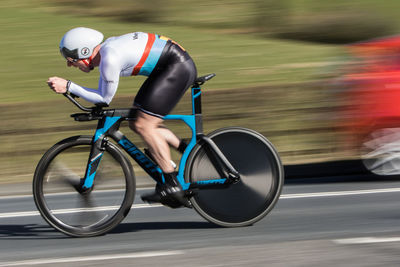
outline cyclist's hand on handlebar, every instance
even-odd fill
[[[67,92],[66,86],[68,81],[65,79],[57,77],[50,77],[47,81],[48,86],[55,92],[59,94],[62,94]]]

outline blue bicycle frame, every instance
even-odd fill
[[[226,185],[237,182],[240,178],[238,173],[229,162],[213,141],[202,133],[201,94],[201,88],[199,86],[216,75],[212,74],[198,78],[191,89],[192,101],[192,115],[168,115],[163,118],[165,120],[181,120],[191,129],[192,135],[191,139],[180,160],[177,178],[183,189],[184,190],[199,188],[211,188],[222,185]],[[85,177],[82,182],[82,190],[90,190],[93,186],[97,169],[101,161],[102,156],[108,141],[109,136],[116,142],[142,167],[144,171],[158,183],[164,183],[165,181],[161,169],[144,153],[121,132],[118,130],[122,121],[135,119],[136,109],[111,109],[103,110],[101,106],[91,109],[83,107],[74,99],[74,96],[66,95],[73,103],[83,110],[92,112],[88,113],[79,113],[71,115],[78,121],[99,120],[95,134],[92,141],[92,146],[87,166]],[[223,178],[211,178],[207,180],[196,181],[195,183],[186,182],[184,177],[186,164],[192,149],[200,142],[209,148],[210,157],[217,168],[227,175]]]

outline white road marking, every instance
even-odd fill
[[[280,199],[295,199],[304,198],[327,197],[340,196],[359,195],[370,194],[389,193],[393,193],[400,192],[400,188],[388,188],[384,189],[373,189],[365,190],[343,191],[322,192],[312,193],[290,194],[284,194],[280,196]],[[64,214],[80,212],[91,211],[100,211],[117,209],[119,206],[105,206],[89,209],[61,209],[52,211],[55,214]],[[40,213],[36,211],[24,211],[22,212],[16,212],[0,213],[0,218],[8,218],[30,216],[36,216]],[[136,204],[132,206],[133,209],[148,208],[161,207],[164,205],[158,204]]]
[[[7,262],[0,262],[0,267],[7,266],[35,265],[52,264],[65,263],[80,262],[97,261],[119,259],[144,258],[153,257],[168,256],[184,254],[184,252],[179,250],[174,251],[162,251],[144,252],[140,252],[121,254],[114,254],[94,256],[74,257],[63,258],[43,259],[37,259],[17,261]]]
[[[104,206],[95,208],[87,209],[65,209],[53,210],[53,214],[68,214],[80,212],[87,212],[100,211],[111,210],[115,210],[119,208],[119,206]],[[23,212],[16,212],[0,213],[0,218],[10,218],[19,217],[32,216],[36,216],[40,215],[38,211],[27,211]],[[160,207],[164,206],[161,204],[136,204],[131,207],[134,209],[149,208]]]
[[[6,196],[8,195],[2,196],[0,196],[0,200],[5,199],[25,198],[33,198],[32,194],[31,194],[19,195],[10,196],[12,195]],[[98,193],[106,193],[115,192],[119,192],[124,191],[121,189],[102,189],[95,192]],[[55,195],[59,196],[64,195],[70,195],[73,193],[69,192],[64,192],[66,193],[51,193],[46,195]],[[146,187],[145,188],[141,188],[136,190],[137,193],[141,191],[147,191],[152,189],[154,188]]]
[[[349,245],[350,244],[366,244],[379,243],[396,242],[400,242],[400,237],[387,237],[383,238],[373,237],[360,237],[358,238],[350,238],[333,240],[334,243],[339,244]]]
[[[365,190],[345,191],[321,192],[317,193],[313,193],[293,194],[281,195],[280,199],[291,199],[304,198],[321,197],[342,196],[355,195],[372,194],[385,193],[389,193],[400,192],[400,188],[389,188],[385,189],[375,189]]]
[[[7,196],[0,196],[0,200],[7,199],[7,200],[10,199],[14,199],[29,198],[33,198],[32,195],[19,195],[9,196],[5,195]]]

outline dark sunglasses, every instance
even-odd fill
[[[71,63],[75,63],[81,59],[70,59],[72,60],[67,59],[66,58],[67,62]]]

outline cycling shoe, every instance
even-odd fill
[[[157,184],[154,192],[150,194],[141,196],[142,200],[151,203],[162,203],[162,204],[172,208],[176,208],[184,206],[192,209],[192,205],[189,199],[185,195],[185,193],[177,181],[176,172],[168,173],[168,174],[164,173],[165,184]]]
[[[192,208],[191,202],[185,197],[185,193],[181,188],[164,184],[157,184],[154,192],[146,195],[141,196],[142,200],[149,203],[160,203],[171,208],[179,208],[184,206],[190,208]]]

